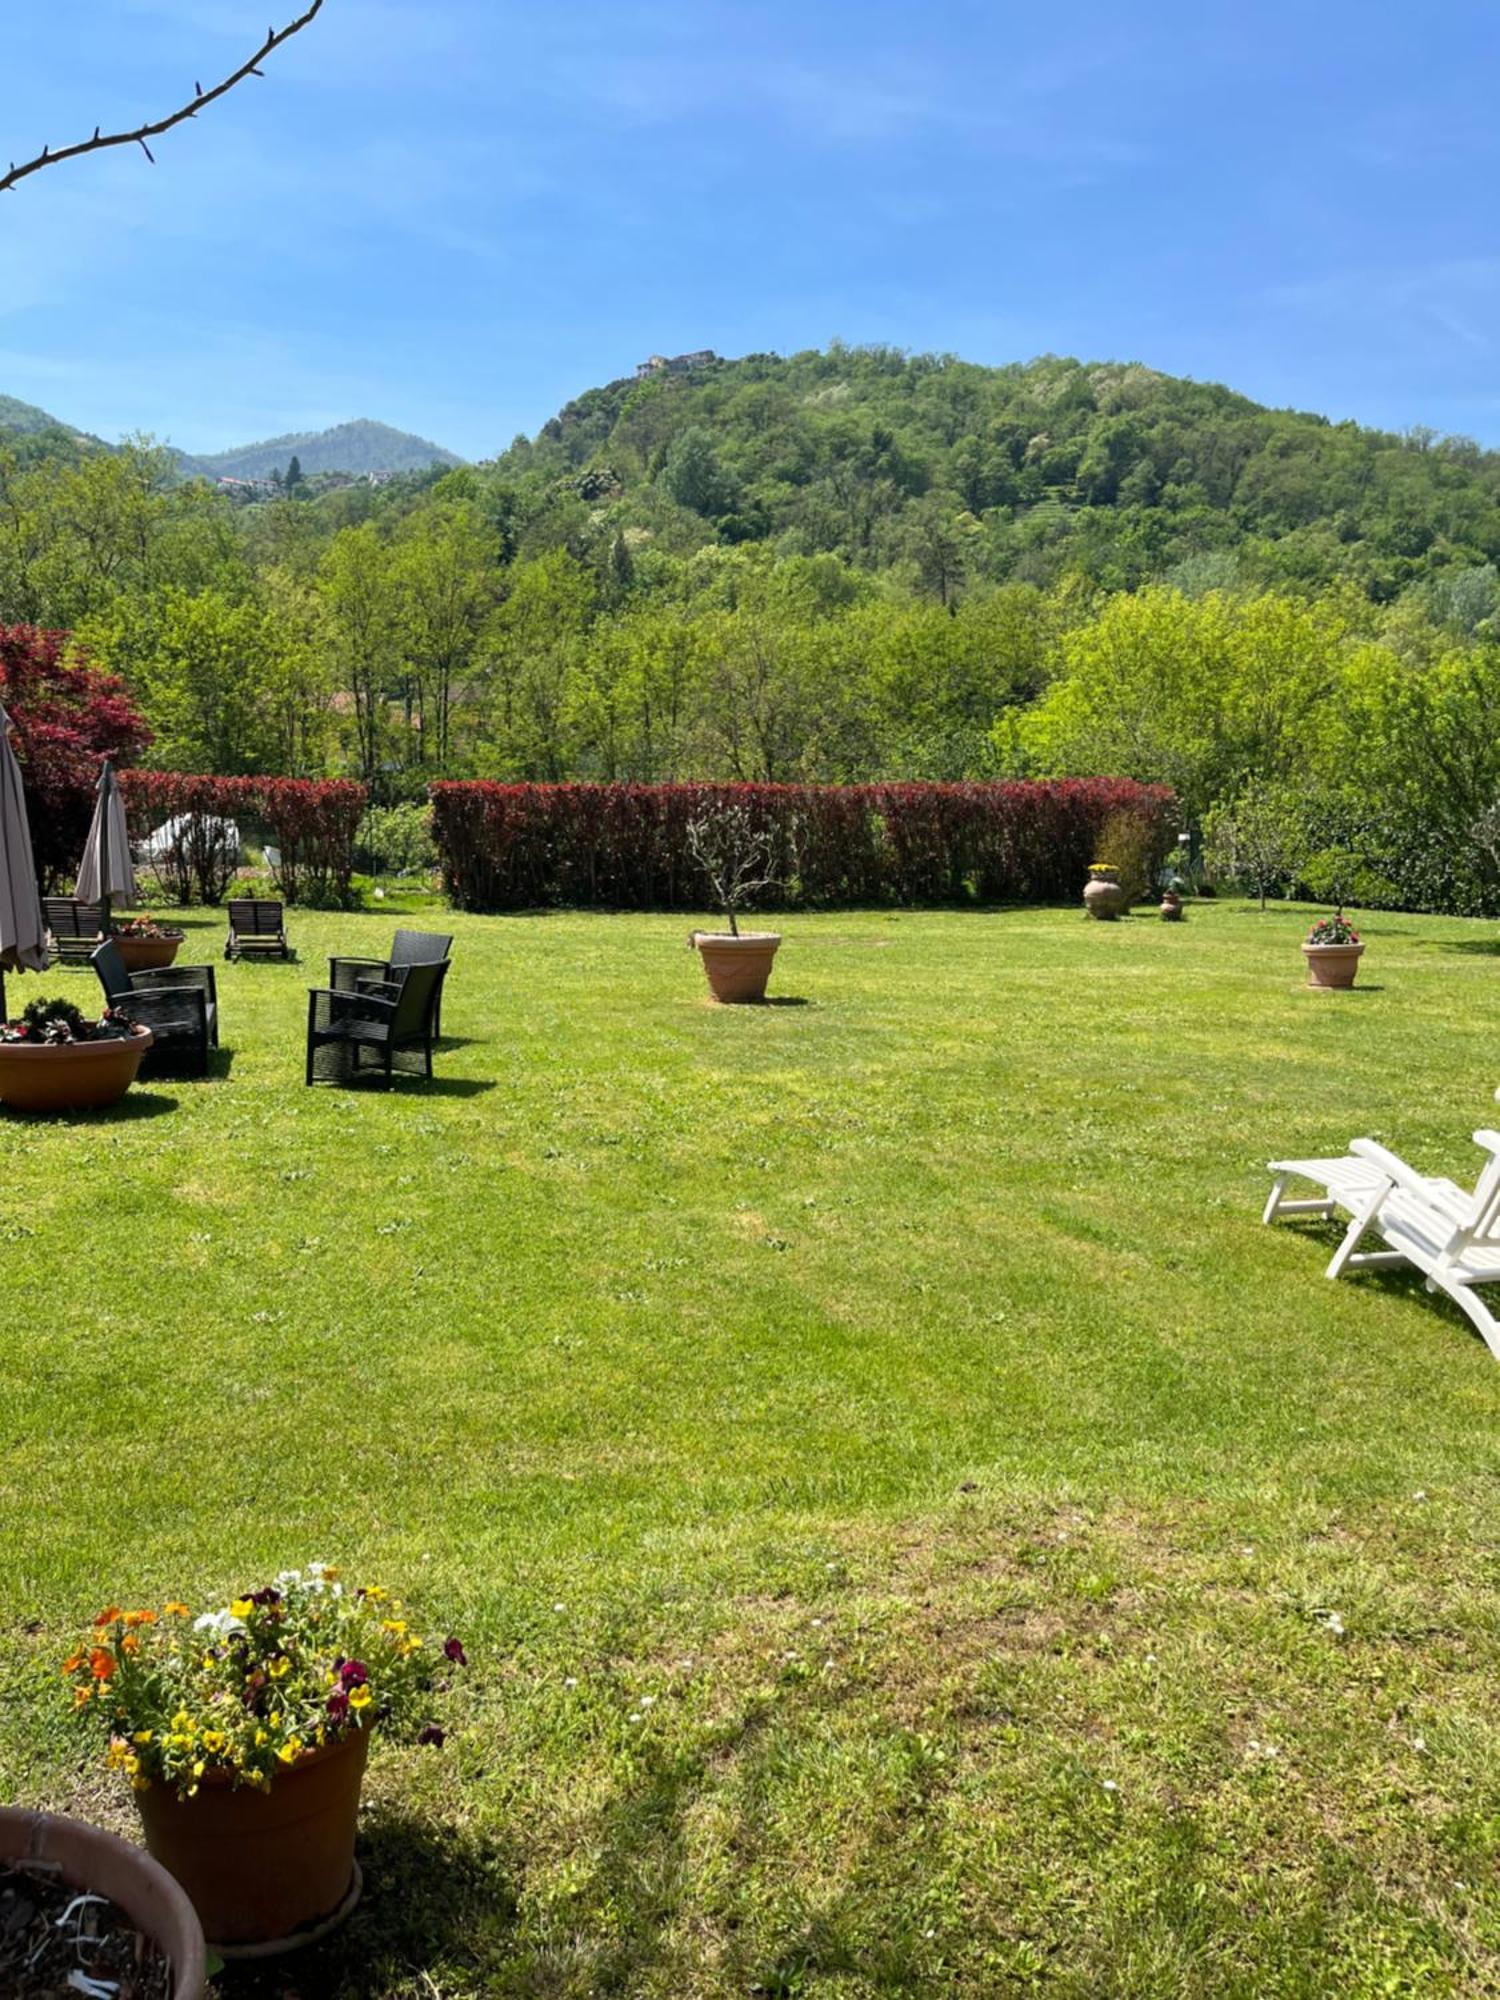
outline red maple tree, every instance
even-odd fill
[[[22,626],[0,627],[0,698],[14,726],[37,868],[44,891],[55,888],[75,873],[91,817],[100,764],[105,756],[126,764],[151,742],[152,733],[120,679],[93,666],[71,646],[69,633]]]

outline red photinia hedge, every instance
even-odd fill
[[[0,627],[0,699],[14,726],[37,868],[45,889],[55,887],[76,871],[92,815],[101,759],[129,760],[151,742],[151,732],[120,680],[92,666],[79,652],[69,653],[70,634],[26,626]]]
[[[434,831],[449,896],[460,908],[491,911],[562,905],[620,908],[705,908],[707,889],[687,853],[686,824],[717,801],[745,803],[771,836],[786,889],[766,898],[782,906],[815,906],[1069,900],[1077,895],[1105,826],[1123,815],[1142,823],[1156,860],[1163,855],[1176,823],[1176,800],[1169,790],[1117,778],[961,784],[908,783],[853,786],[437,783],[431,787]]]
[[[194,838],[194,830],[213,820],[236,821],[243,836],[253,827],[277,855],[272,874],[287,901],[343,902],[347,900],[353,867],[354,836],[366,804],[366,788],[351,781],[246,776],[226,778],[135,769],[122,774],[121,783],[133,838],[142,839],[173,819],[190,822],[174,853],[163,864],[174,893],[217,902],[228,880],[215,841]]]

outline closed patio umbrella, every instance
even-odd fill
[[[0,705],[0,1021],[5,1018],[3,976],[4,970],[44,970],[47,962],[46,942],[20,769],[10,743],[11,725],[4,709]]]
[[[109,934],[112,903],[133,904],[138,896],[131,858],[122,796],[110,761],[106,759],[101,766],[95,809],[78,874],[75,893],[80,902],[101,904],[103,934]]]

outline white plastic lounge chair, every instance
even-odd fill
[[[1266,1225],[1283,1216],[1313,1216],[1330,1219],[1339,1209],[1352,1216],[1382,1181],[1380,1170],[1351,1151],[1340,1157],[1271,1161],[1267,1165],[1274,1178],[1262,1219]],[[1289,1180],[1306,1179],[1326,1189],[1322,1197],[1288,1199],[1286,1191]],[[1426,1184],[1453,1198],[1464,1199],[1466,1191],[1447,1178],[1432,1177]]]
[[[1490,1155],[1471,1194],[1418,1174],[1387,1148],[1370,1139],[1353,1141],[1350,1155],[1375,1174],[1374,1184],[1358,1195],[1346,1234],[1325,1275],[1334,1280],[1346,1270],[1409,1264],[1424,1274],[1428,1291],[1444,1291],[1472,1322],[1496,1359],[1500,1361],[1500,1324],[1475,1288],[1500,1281],[1500,1133],[1485,1128],[1472,1134],[1476,1144]],[[1371,1230],[1384,1241],[1385,1249],[1360,1251],[1359,1244]]]

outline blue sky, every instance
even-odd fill
[[[1493,192],[1500,179],[1500,11],[1491,4],[1213,4],[1014,6],[999,0],[773,0],[758,6],[585,0],[544,8],[500,0],[327,0],[320,18],[239,91],[158,145],[156,167],[124,150],[57,167],[0,199],[0,388],[108,437],[144,429],[192,451],[372,415],[480,457],[652,352],[711,346],[725,354],[875,340],[997,363],[1048,351],[1129,360],[1228,383],[1260,399],[1396,427],[1421,422],[1500,445],[1500,257]],[[235,66],[295,0],[71,0],[64,6],[7,9],[0,148],[9,158],[154,114]]]

